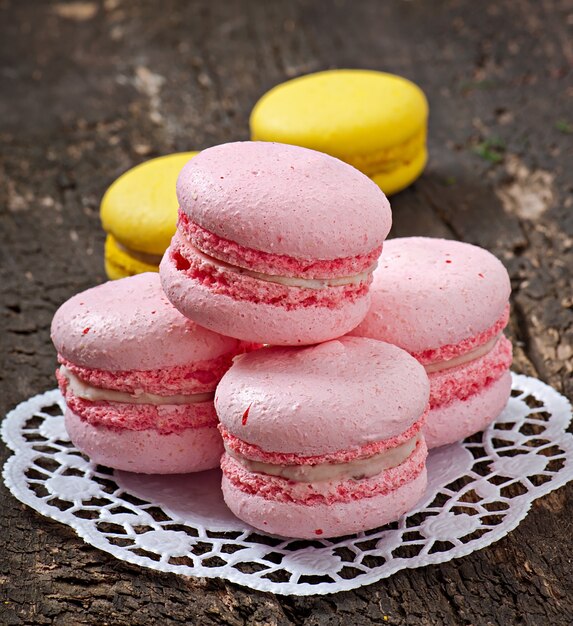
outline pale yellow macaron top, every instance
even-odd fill
[[[330,70],[302,76],[278,85],[262,96],[253,109],[250,120],[252,139],[294,144],[325,152],[348,162],[373,178],[389,194],[406,186],[420,174],[427,160],[426,142],[428,111],[427,99],[421,89],[409,80],[393,74],[367,70]]]
[[[185,152],[172,154],[147,161],[129,170],[119,177],[107,190],[101,202],[101,219],[103,228],[123,249],[151,255],[162,255],[169,244],[176,229],[178,205],[176,194],[176,183],[179,173],[183,167],[197,152]]]
[[[101,205],[101,219],[104,230],[108,233],[105,244],[105,272],[111,280],[145,272],[158,271],[158,265],[176,229],[178,205],[176,194],[176,183],[179,173],[183,167],[197,152],[185,152],[172,154],[147,161],[127,171],[112,184],[104,195]]]

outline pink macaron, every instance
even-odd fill
[[[271,347],[237,357],[217,388],[215,404],[226,451],[222,459],[223,493],[227,505],[239,518],[261,530],[286,537],[313,538],[339,536],[381,526],[398,518],[413,507],[423,494],[427,481],[425,465],[427,449],[421,433],[429,396],[429,382],[423,367],[402,349],[379,341],[362,338],[345,337],[311,347]]]
[[[233,357],[244,349],[242,343],[200,327],[180,314],[169,302],[162,292],[157,273],[146,273],[104,284],[75,295],[58,309],[52,321],[52,337],[61,366],[57,372],[58,383],[68,405],[64,421],[72,442],[95,462],[118,469],[144,473],[180,473],[204,470],[218,466],[223,449],[213,402],[215,387],[232,362]]]
[[[182,313],[203,326],[224,334],[248,341],[281,345],[311,344],[341,336],[356,326],[368,311],[371,276],[391,224],[391,213],[388,201],[377,185],[359,171],[337,159],[318,152],[295,146],[264,142],[240,142],[221,145],[203,151],[183,168],[176,185],[180,207],[178,229],[160,266],[162,284],[168,298]]]
[[[351,334],[358,336],[370,337],[395,344],[412,354],[427,370],[431,386],[430,409],[424,433],[429,448],[451,443],[482,430],[498,416],[507,402],[511,389],[510,367],[512,360],[512,345],[502,333],[508,321],[510,286],[508,274],[501,262],[487,250],[462,242],[432,238],[415,237],[388,240],[374,276],[371,308],[366,318]]]

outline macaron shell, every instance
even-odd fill
[[[262,97],[253,110],[250,120],[252,138],[257,140],[276,141],[304,146],[343,158],[348,155],[370,153],[402,143],[425,127],[427,122],[428,108],[426,97],[419,87],[406,79],[395,75],[376,71],[346,69],[320,72],[299,77],[277,86]]]
[[[184,315],[204,327],[221,334],[254,343],[265,343],[277,345],[304,345],[327,341],[346,334],[362,321],[368,310],[370,299],[368,294],[353,301],[342,301],[336,308],[318,307],[302,307],[290,309],[274,305],[233,299],[229,296],[215,293],[206,286],[178,271],[169,254],[165,254],[160,266],[161,281],[165,293],[174,306]]]
[[[71,440],[78,449],[87,454],[92,462],[116,469],[147,474],[170,474],[196,472],[218,467],[223,450],[222,440],[216,427],[191,428],[177,433],[162,435],[151,429],[138,431],[123,429],[113,429],[102,426],[91,426],[68,409],[65,414],[65,426]]]
[[[181,208],[190,219],[206,230],[244,246],[269,253],[282,254],[302,259],[335,259],[369,253],[381,245],[391,226],[390,205],[378,186],[356,169],[328,155],[296,146],[263,142],[239,142],[220,145],[203,151],[183,168],[177,183],[177,194]]]
[[[386,195],[392,195],[406,188],[421,175],[426,165],[428,158],[427,150],[423,148],[414,159],[408,162],[402,162],[400,166],[391,170],[378,173],[371,176],[372,180],[383,190]]]
[[[104,255],[105,270],[106,274],[110,280],[116,280],[130,276],[147,272],[158,272],[158,265],[143,262],[131,256],[124,250],[118,247],[117,242],[112,235],[107,235],[105,243]]]
[[[304,539],[316,539],[341,536],[379,527],[396,520],[402,515],[413,508],[422,496],[427,484],[427,475],[425,467],[415,479],[388,493],[349,502],[338,502],[326,504],[307,505],[290,502],[270,501],[260,496],[247,494],[234,487],[224,475],[222,481],[223,496],[227,505],[236,516],[258,529],[265,532],[285,537],[294,537]]]
[[[458,441],[484,429],[499,416],[506,405],[511,393],[511,373],[507,370],[500,378],[465,400],[456,400],[444,406],[439,406],[430,410],[426,424],[422,429],[429,449]]]
[[[176,180],[182,167],[198,153],[194,152],[185,152],[172,154],[147,161],[127,171],[114,182],[105,193],[101,205],[101,219],[104,230],[112,235],[119,241],[129,248],[143,252],[161,255],[165,251],[176,228],[178,203],[175,191]]]
[[[411,353],[416,353],[450,344],[455,344],[486,330],[495,324],[505,311],[511,290],[508,272],[496,257],[482,248],[458,241],[418,237],[387,240],[371,286],[372,302],[366,318],[351,334],[370,337],[396,344]]]
[[[399,435],[419,420],[427,405],[429,394],[429,382],[424,369],[415,359],[395,346],[362,338],[342,337],[341,339],[306,348],[267,348],[235,358],[233,366],[223,377],[217,389],[215,405],[219,419],[229,433],[268,452],[293,452],[303,456],[321,455],[359,447]]]
[[[109,370],[150,370],[187,364],[193,361],[204,361],[239,349],[238,341],[203,328],[182,316],[169,302],[161,289],[159,275],[155,273],[147,273],[105,283],[74,296],[60,307],[53,318],[51,332],[53,342],[59,354],[65,359],[82,367]]]

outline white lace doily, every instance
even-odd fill
[[[460,443],[432,451],[428,459],[429,486],[417,508],[394,523],[375,530],[341,538],[309,541],[287,540],[256,531],[233,516],[221,499],[219,470],[190,475],[168,476],[144,476],[115,471],[92,464],[71,444],[64,429],[62,396],[56,389],[30,399],[9,413],[3,424],[2,438],[15,453],[5,464],[4,481],[16,498],[43,514],[74,528],[84,541],[125,561],[162,571],[191,576],[219,577],[259,590],[296,595],[325,594],[354,588],[386,578],[398,570],[447,561],[482,548],[508,534],[526,515],[533,500],[573,479],[573,436],[565,432],[571,420],[571,408],[567,400],[545,384],[525,376],[513,375],[513,394],[503,414],[485,432]]]

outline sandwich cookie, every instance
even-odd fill
[[[344,535],[378,527],[397,519],[416,504],[426,487],[426,445],[421,434],[428,402],[429,384],[424,368],[408,354],[395,346],[369,339],[346,337],[317,346],[300,348],[271,347],[237,357],[217,388],[215,404],[225,445],[222,486],[226,503],[236,516],[258,529],[281,536],[311,539]]]
[[[506,270],[500,261],[486,250],[463,242],[419,237],[388,240],[374,278],[371,308],[366,318],[351,334],[390,342],[408,351],[424,366],[429,376],[431,388],[430,410],[424,432],[429,448],[454,442],[482,430],[498,416],[507,402],[511,389],[512,345],[503,334],[509,315],[510,280]]]
[[[146,273],[100,285],[76,295],[58,309],[52,323],[52,337],[61,365],[57,373],[58,382],[67,404],[65,423],[72,442],[95,462],[118,469],[144,473],[180,473],[204,470],[218,466],[223,448],[213,404],[215,387],[232,362],[233,357],[244,349],[240,342],[202,328],[184,317],[170,304],[161,291],[159,276],[155,273]]]
[[[354,168],[327,155],[295,146],[261,142],[239,142],[213,147],[202,152],[184,167],[178,179],[177,190],[180,206],[178,229],[160,266],[162,285],[167,296],[182,313],[206,328],[250,342],[286,345],[311,344],[338,337],[358,325],[368,311],[371,276],[391,224],[391,211],[386,197],[374,183]]]

